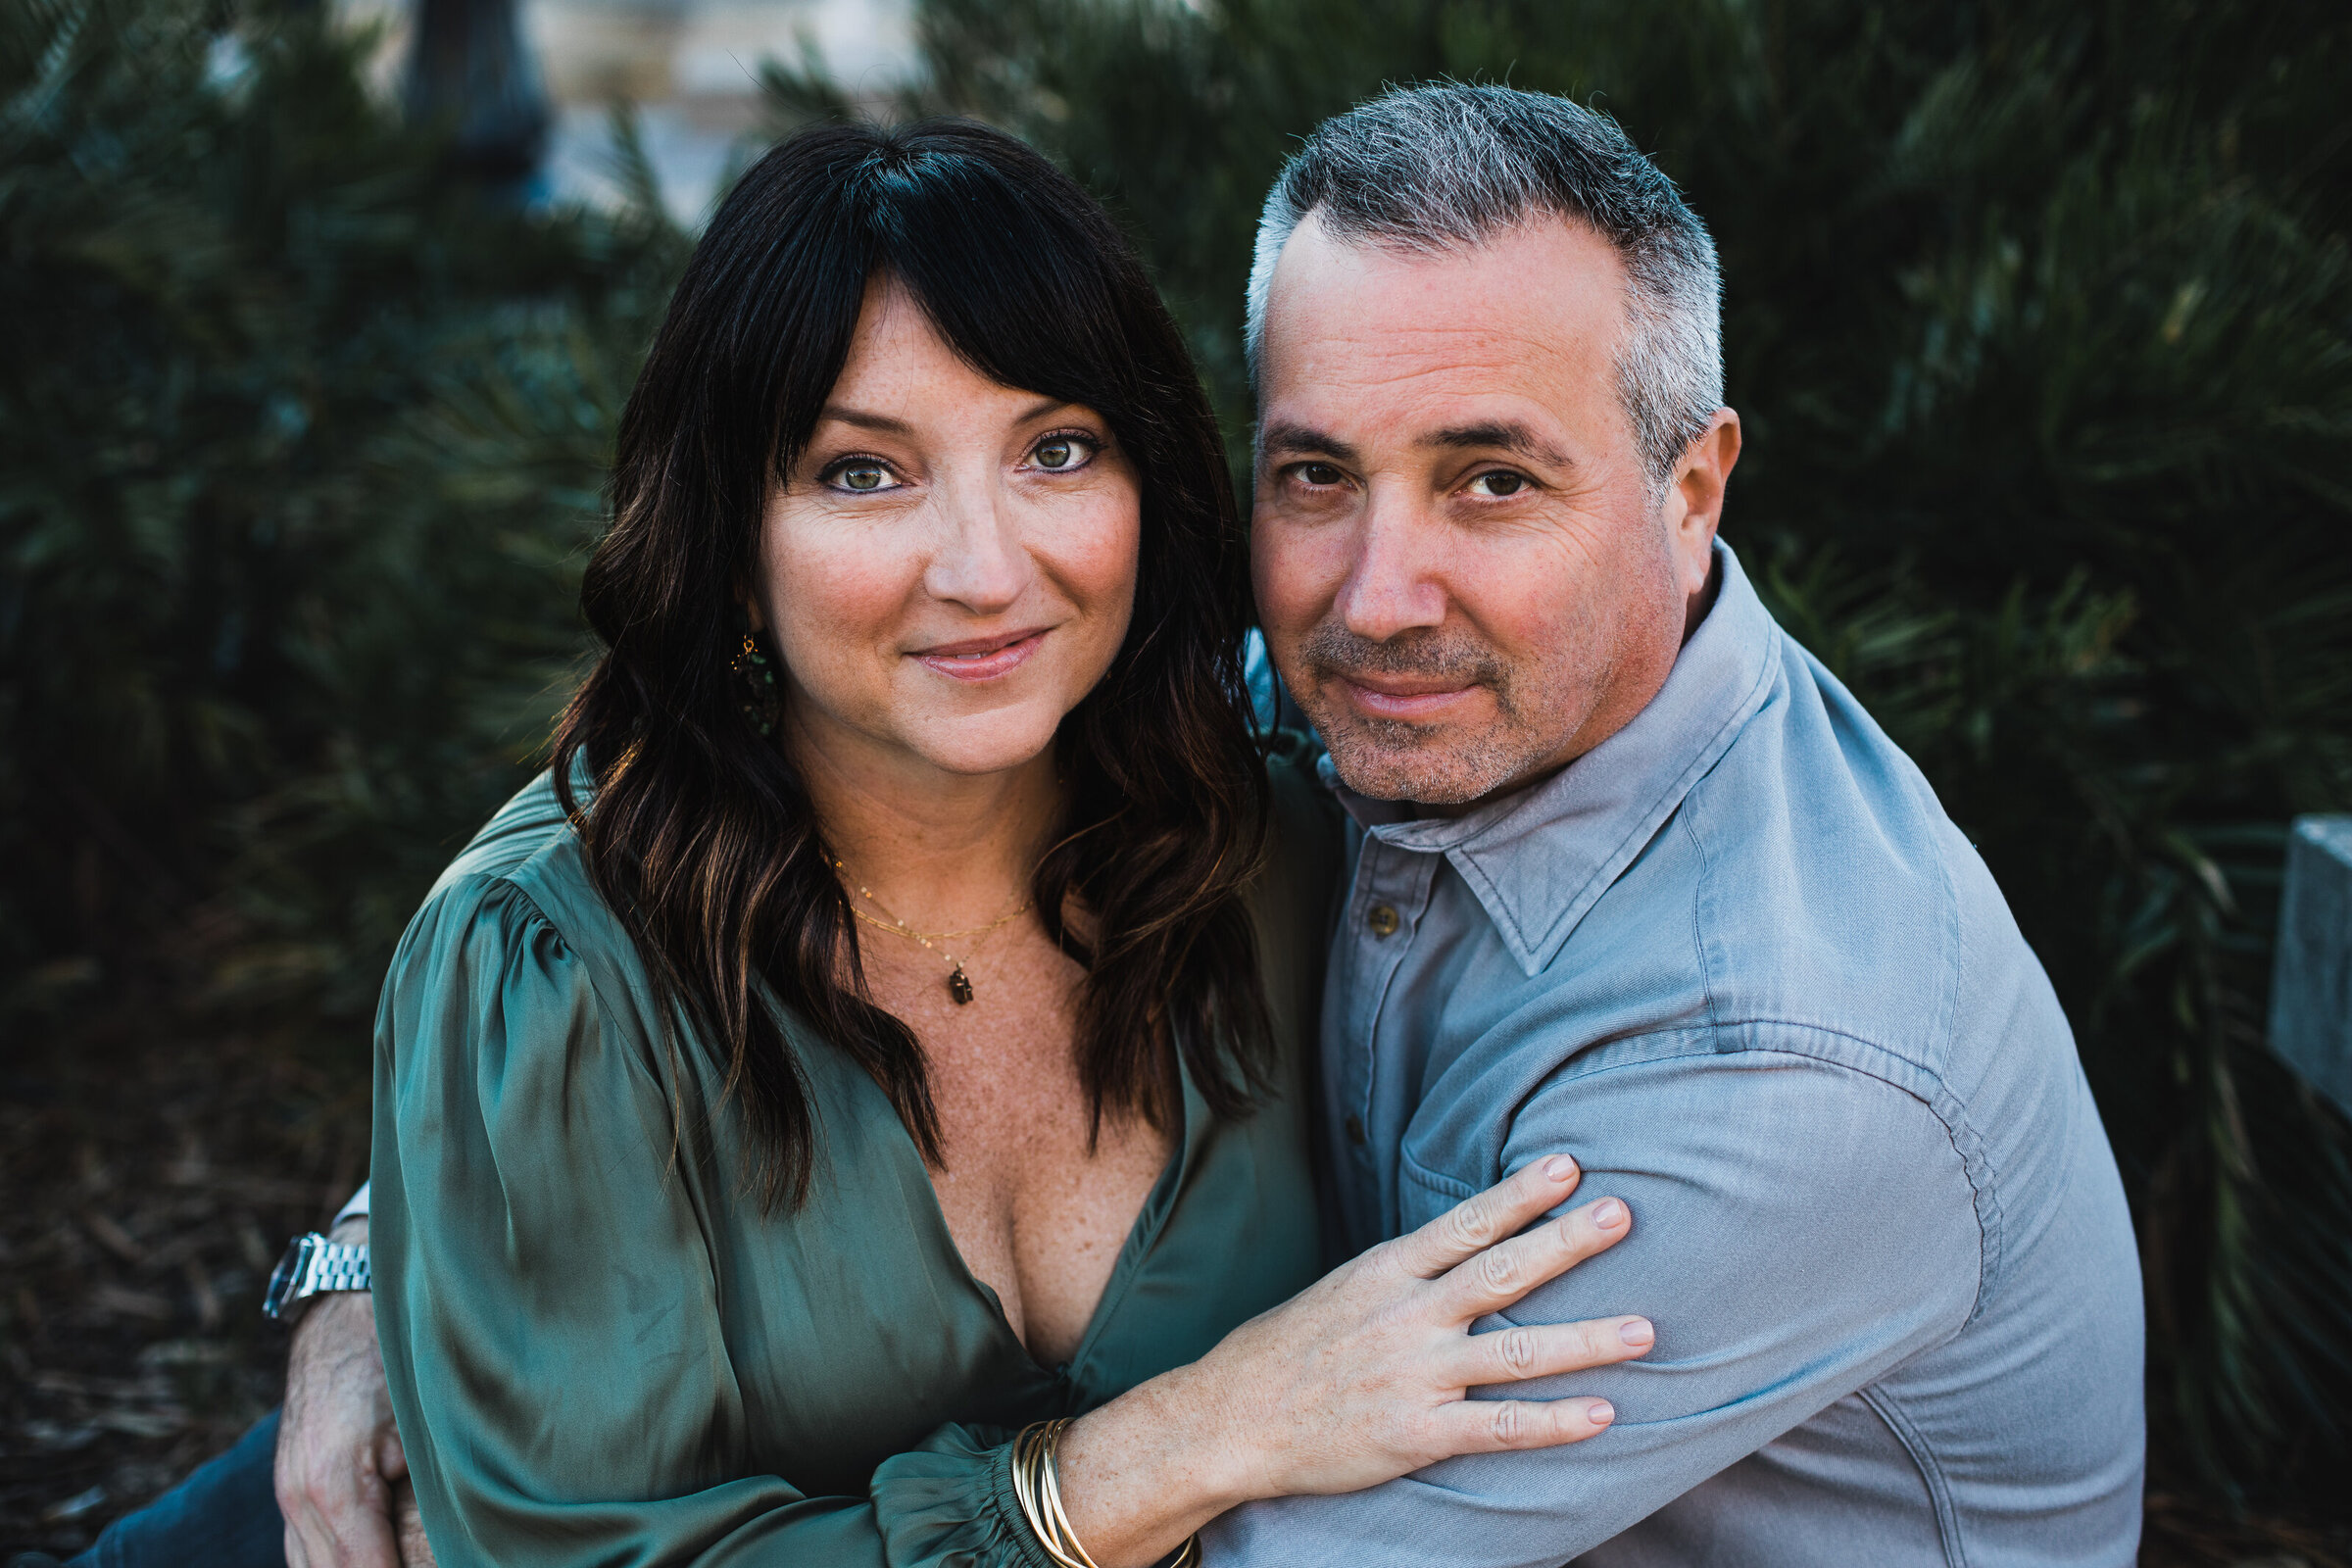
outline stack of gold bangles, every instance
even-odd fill
[[[1099,1568],[1080,1544],[1065,1514],[1058,1490],[1056,1457],[1059,1440],[1072,1420],[1064,1418],[1036,1423],[1024,1428],[1013,1441],[1012,1479],[1016,1499],[1024,1517],[1049,1557],[1060,1568]],[[1188,1539],[1167,1563],[1165,1568],[1196,1568],[1200,1560],[1198,1536]]]

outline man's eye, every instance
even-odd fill
[[[1479,475],[1471,481],[1470,489],[1473,493],[1499,498],[1514,495],[1526,488],[1528,482],[1523,475],[1506,470],[1494,470]]]
[[[886,465],[871,461],[858,460],[844,464],[832,469],[827,476],[830,482],[842,489],[858,493],[871,493],[897,487],[897,482]]]
[[[1036,466],[1049,471],[1066,471],[1083,466],[1095,454],[1095,444],[1084,437],[1072,434],[1048,436],[1032,449],[1031,458]]]
[[[1300,464],[1295,471],[1301,482],[1318,487],[1338,486],[1344,482],[1344,474],[1335,466],[1329,464],[1311,463]]]

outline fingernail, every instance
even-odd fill
[[[1594,1426],[1605,1426],[1614,1420],[1614,1409],[1606,1400],[1596,1400],[1589,1407],[1588,1414],[1589,1419]]]
[[[1627,1222],[1628,1215],[1624,1205],[1616,1199],[1604,1199],[1595,1205],[1592,1211],[1593,1222],[1599,1228],[1606,1230],[1619,1228]]]
[[[1578,1168],[1575,1160],[1570,1156],[1560,1154],[1548,1157],[1544,1163],[1544,1174],[1554,1182],[1563,1182],[1574,1176]]]
[[[1629,1347],[1645,1348],[1654,1342],[1654,1326],[1644,1319],[1635,1318],[1622,1323],[1619,1330],[1621,1341]]]

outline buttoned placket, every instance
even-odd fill
[[[1362,838],[1350,899],[1340,930],[1328,997],[1348,997],[1349,1004],[1340,1016],[1341,1037],[1327,1042],[1325,1063],[1337,1066],[1334,1146],[1341,1151],[1350,1196],[1346,1212],[1356,1246],[1368,1245],[1393,1226],[1393,1167],[1402,1129],[1377,1126],[1372,1113],[1378,1057],[1378,1030],[1391,983],[1410,950],[1428,899],[1440,857],[1401,849],[1366,833]]]

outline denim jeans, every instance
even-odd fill
[[[147,1506],[111,1524],[88,1550],[74,1559],[68,1568],[285,1568],[283,1524],[272,1486],[272,1464],[280,1414],[274,1410],[246,1433],[231,1449],[199,1467],[177,1486]]]

